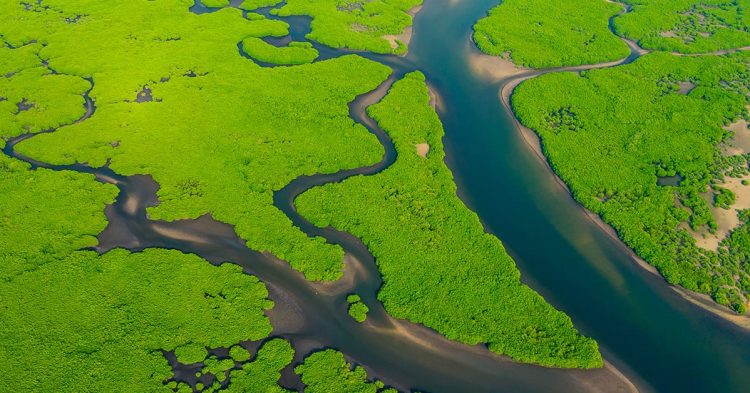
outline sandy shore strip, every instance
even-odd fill
[[[670,285],[670,287],[691,303],[728,321],[746,330],[750,330],[750,318],[747,314],[743,315],[740,315],[729,309],[717,303],[707,295],[698,293],[679,287]]]
[[[412,323],[408,321],[396,319],[389,319],[392,325],[387,327],[377,327],[381,329],[386,329],[396,337],[403,337],[435,352],[457,353],[462,354],[466,353],[483,358],[495,361],[514,364],[520,367],[527,367],[534,368],[539,366],[528,364],[520,363],[507,356],[498,354],[489,350],[485,344],[470,345],[450,340],[433,329],[420,324]],[[603,367],[598,369],[570,369],[548,368],[549,372],[558,372],[566,375],[580,387],[580,391],[591,392],[627,392],[636,393],[640,391],[631,379],[605,358]]]
[[[436,112],[440,114],[445,112],[445,105],[444,101],[442,97],[439,93],[436,88],[434,88],[428,81],[427,83],[429,98],[429,104]]]
[[[532,69],[520,67],[508,60],[493,56],[488,55],[483,53],[478,50],[470,38],[466,45],[465,56],[474,74],[479,75],[491,81],[499,81],[525,73],[532,72]]]
[[[413,34],[413,24],[406,27],[402,33],[397,35],[385,35],[381,37],[388,41],[392,49],[398,48],[400,42],[408,48],[410,44],[411,38]],[[413,19],[420,10],[424,7],[420,4],[408,10],[407,13]],[[406,56],[408,49],[404,54],[400,56]]]

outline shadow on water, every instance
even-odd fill
[[[391,66],[395,74],[379,88],[356,99],[350,106],[350,116],[376,135],[387,153],[380,164],[328,175],[302,176],[274,194],[274,203],[310,236],[322,236],[346,249],[344,278],[334,283],[311,283],[284,262],[268,254],[249,250],[230,225],[215,221],[211,216],[168,222],[150,220],[145,209],[156,204],[157,184],[148,176],[121,177],[106,168],[90,168],[83,164],[52,166],[15,153],[14,145],[30,136],[11,139],[3,152],[38,167],[94,173],[100,181],[116,184],[121,191],[116,203],[106,209],[109,225],[99,237],[98,252],[120,247],[136,251],[156,247],[198,254],[214,264],[233,262],[265,282],[276,305],[268,314],[274,326],[273,335],[287,338],[296,348],[295,364],[313,349],[334,347],[368,370],[368,374],[398,388],[435,392],[513,392],[630,391],[633,386],[616,371],[622,369],[640,390],[677,391],[741,391],[750,384],[750,340],[747,333],[684,301],[659,278],[634,264],[626,248],[593,223],[521,137],[514,121],[498,100],[500,85],[473,74],[468,59],[474,48],[466,45],[473,22],[482,17],[498,0],[464,2],[449,0],[428,0],[417,16],[409,55],[404,58],[369,54],[364,56]],[[442,98],[447,162],[455,174],[462,199],[481,216],[486,228],[499,236],[520,267],[525,281],[573,319],[582,332],[598,340],[607,359],[615,365],[599,370],[560,370],[516,363],[491,353],[485,347],[456,344],[425,328],[390,318],[375,297],[381,281],[371,254],[358,238],[331,228],[315,228],[294,210],[293,199],[307,188],[359,174],[374,174],[390,165],[397,158],[389,137],[365,114],[365,108],[380,99],[393,81],[413,69],[421,69]],[[357,291],[371,310],[365,323],[359,324],[347,315],[346,294]],[[284,19],[292,24],[290,39],[302,40],[309,28],[309,17]],[[290,366],[283,371],[282,382],[285,386],[300,387]],[[316,45],[333,57],[347,53]],[[95,112],[87,96],[87,114],[82,121]],[[191,11],[211,12],[197,3]],[[284,45],[283,38],[273,44]]]

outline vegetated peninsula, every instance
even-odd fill
[[[748,177],[748,152],[725,157],[720,146],[731,138],[731,133],[721,128],[746,113],[748,85],[747,56],[743,54],[730,57],[679,57],[664,53],[655,53],[644,57],[630,65],[610,69],[589,71],[581,74],[565,73],[545,75],[521,84],[514,97],[513,107],[522,123],[537,131],[542,139],[545,152],[555,170],[571,189],[576,199],[614,227],[625,242],[662,273],[669,282],[697,292],[711,294],[716,301],[745,313],[750,284],[750,268],[745,257],[750,250],[744,222],[740,223],[740,231],[725,238],[715,248],[697,245],[703,234],[736,229],[718,226],[717,221],[722,214],[738,214],[732,207],[737,193],[748,194],[739,181]],[[746,128],[738,132],[750,133]]]
[[[318,51],[312,47],[312,44],[308,42],[290,42],[286,47],[277,47],[266,42],[260,38],[254,37],[249,37],[242,41],[242,49],[246,55],[255,60],[276,65],[297,65],[310,63],[318,57]]]
[[[378,296],[390,315],[433,328],[450,339],[470,344],[486,343],[491,350],[517,360],[550,366],[587,368],[601,366],[602,360],[595,342],[578,334],[567,316],[553,308],[532,290],[520,282],[520,274],[498,239],[485,232],[477,216],[467,208],[458,197],[452,175],[443,161],[444,155],[442,143],[443,129],[435,111],[430,107],[428,91],[422,74],[417,72],[397,81],[383,100],[367,111],[393,139],[399,157],[393,165],[377,175],[354,177],[339,183],[311,189],[298,198],[297,205],[300,212],[318,226],[332,226],[349,232],[362,239],[374,254],[384,282]],[[426,157],[419,156],[416,146],[423,143],[431,145]]]
[[[295,372],[300,374],[303,382],[306,386],[306,392],[312,393],[398,393],[396,389],[386,387],[382,381],[376,380],[368,380],[367,373],[361,366],[349,363],[339,351],[329,349],[317,352],[306,357],[303,363],[295,367]]]
[[[535,68],[570,66],[599,63],[616,60],[628,55],[628,46],[608,29],[608,20],[623,10],[623,5],[602,0],[506,0],[490,11],[488,16],[478,21],[474,27],[473,39],[481,50],[492,55],[501,56],[519,66]]]
[[[356,50],[365,50],[377,53],[405,54],[407,47],[406,38],[400,37],[411,24],[412,20],[409,10],[420,5],[423,0],[344,0],[340,1],[322,0],[287,0],[283,7],[271,12],[279,16],[306,15],[312,17],[311,32],[305,37],[334,48],[346,48]]]
[[[750,2],[743,0],[682,0],[670,1],[648,0],[623,0],[630,8],[630,12],[613,20],[613,27],[617,33],[637,41],[643,48],[684,53],[704,53],[750,46]]]
[[[570,188],[576,200],[614,227],[621,239],[661,273],[670,283],[711,296],[719,303],[741,313],[746,313],[750,291],[750,241],[748,225],[750,202],[750,173],[748,165],[750,132],[746,122],[749,89],[748,56],[745,52],[719,56],[746,45],[747,28],[743,11],[746,2],[708,1],[628,1],[628,12],[615,17],[611,23],[617,34],[633,39],[647,48],[677,52],[648,54],[631,64],[577,73],[549,73],[521,83],[512,98],[512,108],[519,120],[540,135],[545,154],[554,170]],[[510,45],[522,53],[538,53],[537,41],[526,44],[507,39],[497,45]],[[543,24],[537,27],[552,35],[575,29],[577,25]],[[546,41],[544,50],[562,56],[561,46]],[[603,17],[589,16],[589,22],[605,29],[608,25]],[[476,26],[477,34],[492,30],[488,18]],[[521,18],[534,19],[537,11],[523,10]],[[724,50],[697,56],[683,56],[679,54]],[[502,15],[502,4],[494,13]]]

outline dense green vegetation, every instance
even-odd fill
[[[230,393],[279,393],[288,392],[288,390],[281,388],[277,383],[280,377],[281,370],[289,364],[293,360],[294,354],[294,350],[288,342],[282,339],[273,339],[263,344],[259,349],[253,360],[242,365],[241,368],[230,371],[230,384],[226,389],[220,391]]]
[[[311,30],[307,38],[335,48],[347,48],[357,50],[364,50],[379,53],[387,53],[404,54],[408,48],[402,41],[394,48],[385,37],[391,35],[395,36],[403,33],[412,22],[412,17],[408,14],[408,10],[421,4],[421,0],[344,0],[340,1],[320,0],[287,0],[286,4],[279,9],[271,11],[278,16],[305,15],[312,17]]]
[[[278,65],[296,65],[310,63],[318,57],[318,51],[312,47],[312,44],[307,42],[290,42],[288,46],[284,47],[277,47],[267,43],[260,38],[250,37],[242,40],[242,47],[245,53],[252,58],[259,61]]]
[[[474,28],[474,40],[482,51],[492,55],[506,57],[517,65],[535,68],[542,68],[600,63],[623,58],[628,55],[628,48],[618,35],[637,41],[642,48],[685,53],[704,53],[750,46],[750,0],[682,0],[672,1],[650,0],[624,0],[620,2],[597,0],[578,1],[570,0],[561,1],[539,0],[507,0],[491,10],[488,16],[478,21]],[[629,8],[629,12],[617,16],[625,4]]]
[[[85,113],[83,95],[91,86],[86,80],[74,76],[53,74],[43,64],[38,54],[42,46],[36,43],[30,43],[16,49],[0,46],[0,77],[0,96],[0,114],[1,134],[6,137],[16,136],[25,133],[42,131],[73,122]]]
[[[261,7],[267,7],[274,6],[282,2],[284,0],[244,0],[240,5],[240,9],[250,10],[254,10]]]
[[[349,304],[348,311],[350,315],[358,322],[365,322],[369,308],[362,302],[360,296],[356,294],[352,294],[347,296],[347,301]]]
[[[95,182],[93,176],[68,173],[57,173],[42,169],[31,171],[27,165],[0,155],[0,260],[4,261],[0,281],[0,354],[7,363],[18,365],[5,368],[5,375],[17,391],[76,391],[83,387],[88,391],[156,391],[164,388],[163,382],[171,377],[171,371],[161,351],[174,349],[176,353],[203,358],[206,347],[228,346],[241,340],[258,339],[270,334],[271,326],[263,312],[273,305],[267,298],[266,288],[255,277],[244,274],[239,266],[227,265],[216,267],[197,257],[166,250],[149,250],[135,255],[118,249],[101,256],[92,251],[78,251],[97,244],[94,236],[105,227],[104,204],[112,201],[116,193],[115,187]]]
[[[612,25],[619,34],[635,39],[644,48],[685,53],[703,53],[746,46],[750,45],[750,0],[674,0],[670,1],[652,0],[623,0],[633,8],[628,14],[615,18]]]
[[[61,97],[56,106],[76,107],[76,111],[66,111],[66,121],[82,115],[80,92],[90,87],[81,77],[91,77],[95,85],[90,94],[98,108],[93,118],[19,144],[19,152],[52,163],[86,162],[95,167],[109,162],[112,169],[122,174],[151,174],[160,185],[160,205],[149,210],[152,218],[171,220],[211,213],[215,219],[232,224],[251,249],[271,252],[305,274],[310,280],[332,280],[341,276],[343,253],[340,247],[327,244],[320,238],[308,238],[272,205],[272,193],[300,175],[357,167],[377,162],[384,152],[374,137],[348,117],[347,102],[379,85],[391,72],[387,67],[353,55],[298,67],[263,68],[242,57],[236,45],[246,38],[287,34],[286,23],[254,17],[246,20],[239,9],[228,8],[209,14],[197,15],[187,12],[188,0],[94,2],[79,0],[46,0],[43,7],[31,6],[30,12],[19,3],[5,2],[0,5],[0,35],[6,44],[20,49],[4,49],[4,55],[19,59],[11,62],[34,68],[17,74],[0,83],[21,86],[11,100],[0,102],[6,112],[14,109],[18,97],[28,97],[47,113],[56,110],[47,104]],[[46,75],[29,85],[20,78],[42,69],[42,58],[60,75]],[[152,90],[153,102],[133,102],[145,85]],[[21,117],[12,134],[25,126]],[[54,90],[47,80],[63,86]],[[152,26],[153,19],[159,19],[158,30]],[[40,128],[52,124],[39,119]],[[41,45],[23,45],[36,39]]]
[[[739,214],[741,225],[727,236],[722,242],[718,251],[719,259],[723,265],[732,266],[728,269],[735,271],[749,271],[748,262],[750,259],[750,210],[741,210]],[[735,301],[730,294],[725,291],[718,291],[715,297],[717,301],[722,304],[731,304]],[[750,279],[747,274],[741,277],[741,284],[744,289],[750,287]],[[740,307],[737,311],[743,311]]]
[[[479,48],[488,54],[506,57],[517,65],[538,68],[591,64],[620,59],[628,55],[629,51],[625,43],[610,31],[608,20],[622,10],[622,5],[602,0],[506,0],[490,11],[489,15],[476,23],[473,37]]]
[[[353,177],[342,182],[312,189],[298,197],[297,205],[300,212],[318,226],[332,226],[360,237],[374,254],[384,281],[378,296],[393,317],[423,324],[436,330],[450,339],[470,344],[486,343],[492,351],[510,356],[516,360],[563,367],[597,367],[602,361],[595,342],[578,334],[567,316],[551,307],[540,296],[520,282],[520,274],[497,238],[484,232],[480,219],[465,206],[457,196],[452,174],[443,162],[442,127],[436,114],[429,104],[429,98],[423,75],[413,72],[396,83],[381,102],[369,108],[368,112],[393,139],[399,157],[392,166],[377,175]],[[427,142],[432,147],[426,159],[417,154],[415,145]]]
[[[230,5],[230,0],[200,0],[202,4],[206,6],[207,7],[224,7]]]
[[[358,365],[353,366],[348,363],[340,352],[329,349],[322,351],[316,352],[308,356],[303,363],[295,367],[295,372],[301,376],[303,382],[306,386],[305,392],[310,393],[397,393],[396,389],[386,388],[380,380],[368,381],[366,371]]]
[[[748,173],[747,156],[722,157],[718,146],[731,135],[721,127],[745,114],[750,77],[747,54],[727,56],[682,57],[654,52],[627,66],[585,72],[548,74],[520,84],[513,99],[513,107],[518,119],[541,135],[545,153],[556,172],[570,187],[575,198],[614,227],[622,239],[647,261],[655,266],[670,283],[713,296],[716,301],[740,312],[745,312],[750,288],[750,267],[743,258],[750,251],[746,237],[747,225],[737,230],[725,240],[718,253],[697,247],[687,227],[695,231],[715,231],[717,226],[707,201],[714,200],[716,205],[727,208],[734,202],[734,194],[720,186],[726,176],[740,177]],[[661,186],[657,184],[658,176],[675,176],[683,177],[678,186]],[[689,82],[696,87],[686,94],[680,92],[680,82]]]

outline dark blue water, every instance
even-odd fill
[[[548,168],[527,145],[498,99],[498,85],[470,72],[469,53],[475,48],[467,46],[472,24],[496,4],[496,0],[464,1],[428,0],[415,20],[415,34],[410,48],[411,56],[443,98],[446,110],[441,115],[446,131],[447,160],[457,179],[462,198],[480,215],[488,230],[498,235],[518,264],[524,279],[554,305],[569,314],[581,332],[598,340],[606,357],[620,368],[632,374],[656,391],[737,392],[750,390],[750,334],[730,323],[719,319],[683,299],[660,279],[637,265],[624,247],[588,219],[584,211],[555,180]]]

